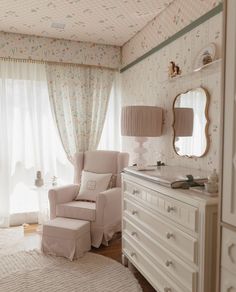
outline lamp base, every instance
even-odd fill
[[[144,154],[147,153],[147,149],[142,145],[149,139],[146,137],[137,137],[136,136],[135,141],[139,143],[139,146],[134,149],[134,152],[137,153],[137,158],[136,156],[135,162],[137,165],[137,169],[140,170],[145,170],[147,166],[147,160],[145,158]]]

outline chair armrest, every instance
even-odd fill
[[[52,219],[56,217],[56,205],[62,203],[66,203],[71,201],[74,200],[79,190],[80,185],[76,185],[72,184],[74,185],[70,185],[59,187],[52,189],[49,190],[48,195],[50,207],[50,218]]]
[[[113,221],[116,222],[120,220],[121,220],[121,210],[122,206],[121,197],[122,197],[121,193],[121,189],[120,187],[116,187],[105,191],[98,194],[96,198],[96,220],[98,224],[106,225],[107,224]]]

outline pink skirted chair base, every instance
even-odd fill
[[[58,217],[49,221],[43,225],[42,242],[41,248],[44,253],[56,256],[60,256],[65,257],[72,261],[79,258],[83,256],[85,252],[89,251],[91,248],[90,225],[89,221],[73,219]]]

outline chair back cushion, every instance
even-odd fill
[[[84,153],[80,152],[76,154],[74,159],[75,169],[75,175],[74,182],[78,184],[80,181],[82,169],[89,172],[100,173],[111,173],[117,176],[115,186],[121,186],[121,181],[120,174],[123,168],[128,166],[128,161],[129,157],[128,153],[121,153],[117,151],[111,151],[98,150],[94,151],[88,151]]]

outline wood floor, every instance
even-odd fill
[[[92,252],[97,253],[101,255],[106,256],[115,260],[121,263],[121,254],[122,256],[121,247],[121,235],[117,235],[114,239],[110,241],[109,246],[102,246],[98,249],[93,248],[92,251]],[[132,265],[132,271],[135,276],[139,282],[143,290],[143,292],[154,292],[156,291],[146,280]]]
[[[96,249],[97,248],[92,248],[91,252],[99,254],[113,259],[121,263],[121,254],[122,256],[121,249],[121,236],[122,235],[118,234],[110,241],[109,246],[101,246],[100,248]],[[143,292],[154,292],[156,291],[146,280],[133,266],[131,267],[130,267],[133,273],[139,282],[143,290]],[[32,244],[32,240],[35,236],[35,240],[37,240],[37,245],[38,243],[39,237],[36,231],[38,227],[38,225],[29,225],[25,230],[25,239],[29,239],[29,243],[31,242]]]

